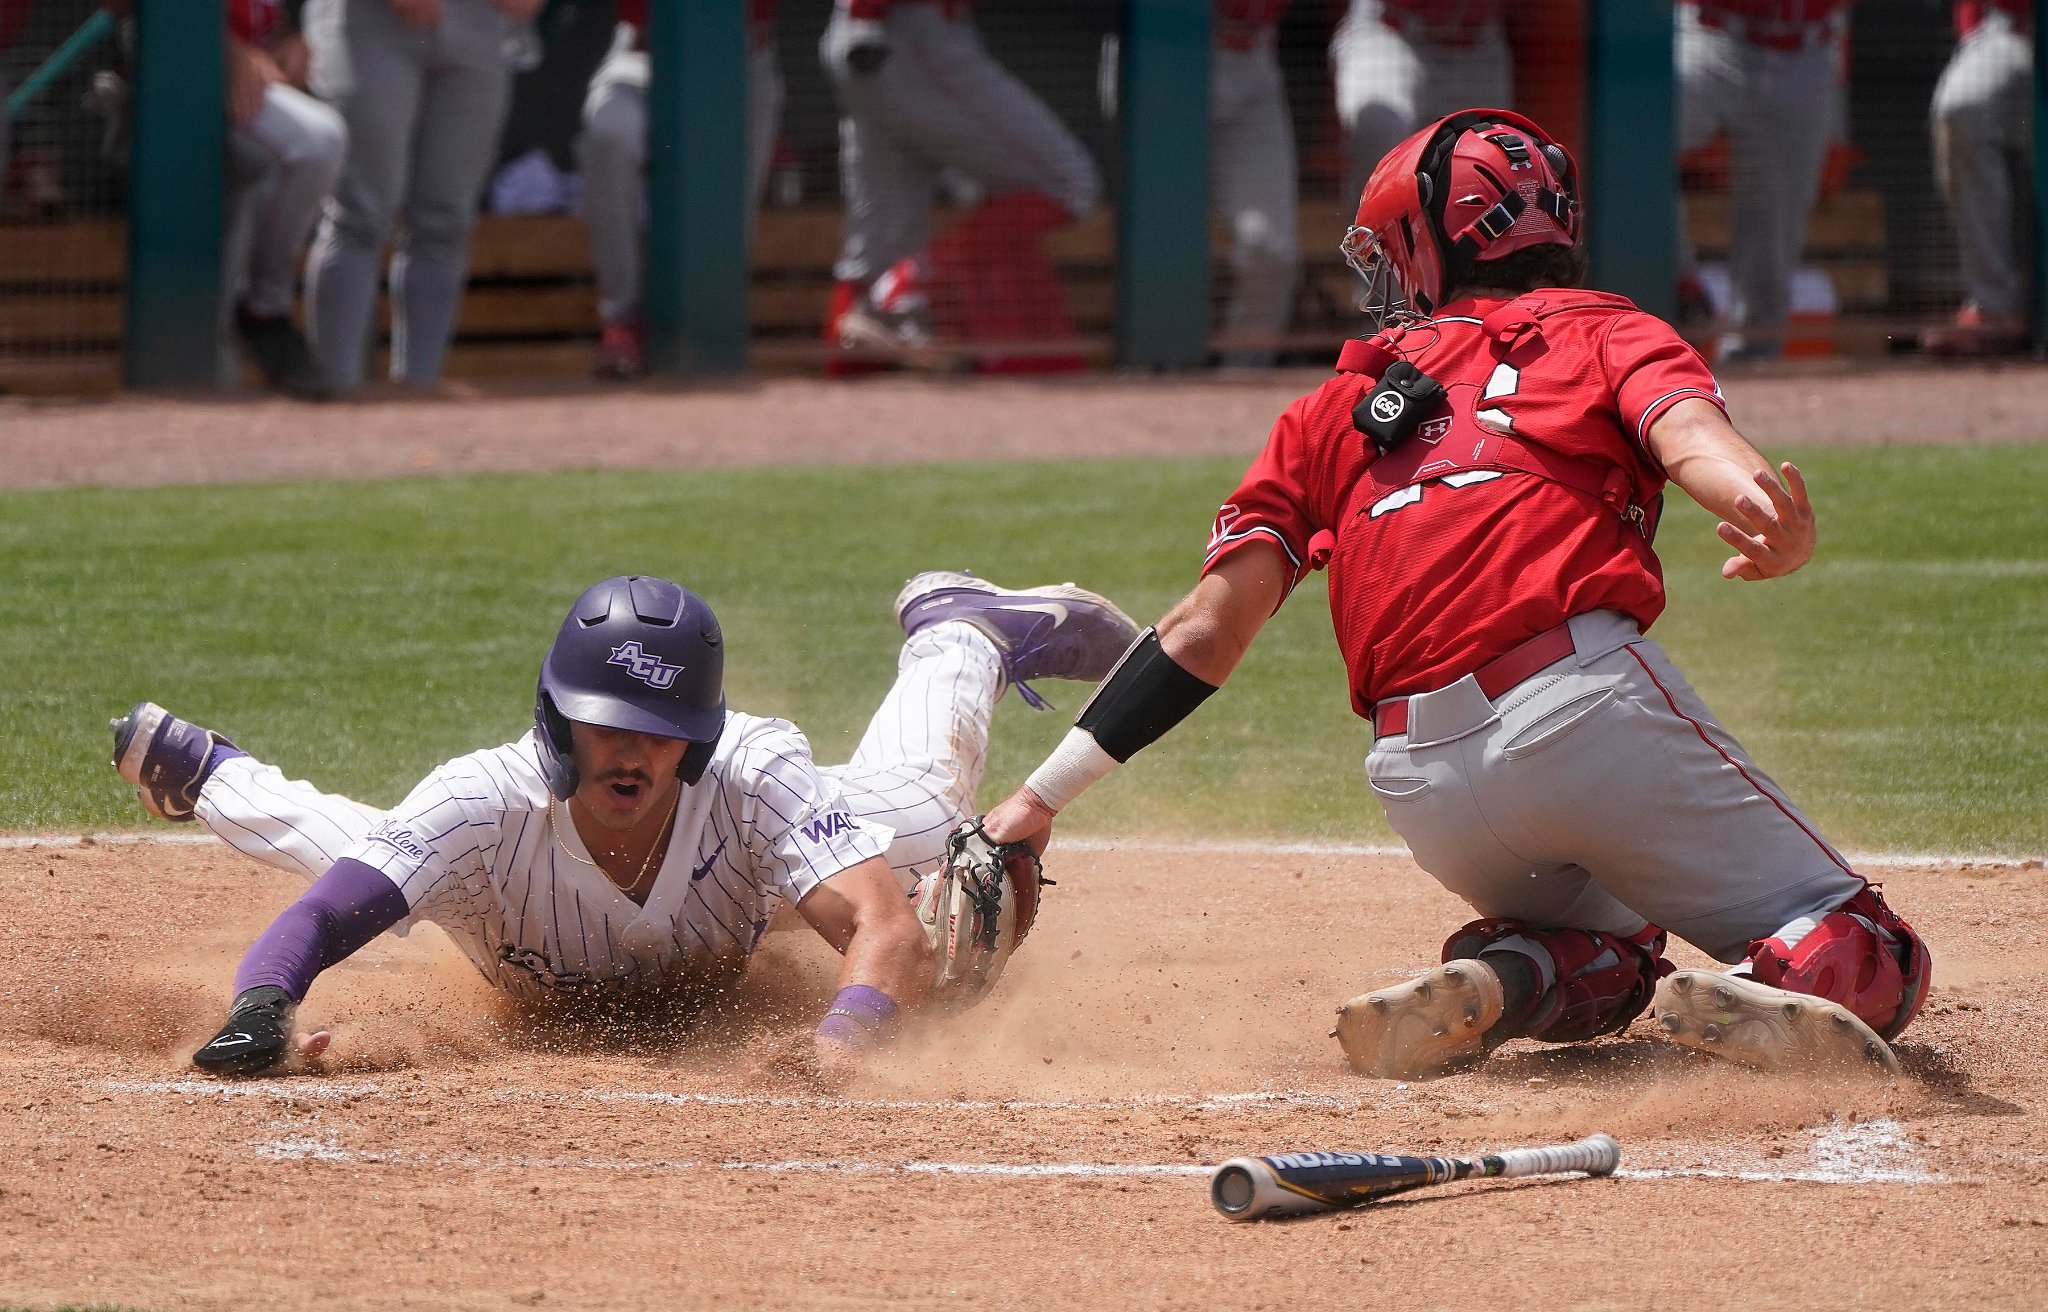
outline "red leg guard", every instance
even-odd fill
[[[1774,937],[1753,942],[1748,949],[1752,973],[1760,983],[1837,1002],[1888,1041],[1900,1034],[1925,1002],[1931,974],[1931,957],[1923,941],[1907,922],[1889,909],[1875,886],[1869,886],[1801,933],[1789,926]]]
[[[1486,952],[1515,951],[1534,958],[1537,950],[1548,954],[1556,980],[1539,998],[1520,1030],[1525,1036],[1561,1044],[1621,1031],[1650,1005],[1658,979],[1674,970],[1662,955],[1667,935],[1653,925],[1630,937],[1578,929],[1535,928],[1516,920],[1493,918],[1473,922],[1454,933],[1443,946],[1443,961],[1476,958]]]

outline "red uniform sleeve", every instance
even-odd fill
[[[1701,357],[1666,322],[1648,313],[1636,312],[1617,316],[1609,329],[1600,355],[1622,424],[1638,450],[1656,468],[1662,468],[1648,450],[1648,428],[1673,405],[1692,396],[1706,399],[1725,411],[1726,406],[1712,372]]]
[[[227,0],[227,29],[235,38],[252,45],[266,46],[283,27],[284,17],[280,0]]]
[[[1229,554],[1256,540],[1277,544],[1289,562],[1290,572],[1282,601],[1311,569],[1320,568],[1329,551],[1327,513],[1319,510],[1317,489],[1328,485],[1314,437],[1318,392],[1296,402],[1277,419],[1266,444],[1214,521],[1202,567],[1204,576]]]

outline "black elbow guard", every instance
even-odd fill
[[[1141,634],[1081,710],[1075,725],[1089,732],[1107,755],[1121,763],[1177,725],[1217,689],[1180,666],[1165,652],[1154,629],[1148,628]]]

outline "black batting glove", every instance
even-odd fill
[[[195,1066],[220,1076],[254,1076],[283,1061],[289,1045],[295,1004],[283,988],[275,986],[261,986],[249,989],[236,998],[222,1030],[192,1056]]]

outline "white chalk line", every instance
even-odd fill
[[[1257,856],[1266,855],[1336,857],[1408,857],[1408,848],[1400,845],[1278,840],[1191,840],[1063,837],[1056,840],[1054,856],[1060,851],[1100,853],[1119,851]],[[161,832],[152,830],[103,832],[94,834],[0,835],[0,850],[82,846],[87,842],[110,846],[202,844],[219,841],[207,832]],[[1970,866],[2018,868],[2048,863],[2048,856],[1940,853],[1850,853],[1844,854],[1852,865],[1870,869]]]
[[[638,1103],[683,1106],[849,1111],[1124,1111],[1154,1108],[1200,1112],[1237,1112],[1272,1109],[1355,1110],[1383,1102],[1366,1096],[1274,1091],[1253,1091],[1216,1094],[1145,1094],[1103,1099],[920,1099],[850,1098],[825,1095],[735,1094],[598,1089],[563,1092],[512,1089],[482,1095],[494,1101],[532,1101],[605,1104]],[[412,1100],[414,1092],[388,1090],[373,1082],[342,1082],[294,1078],[231,1084],[198,1079],[103,1082],[107,1092],[129,1095],[154,1095],[292,1101]]]
[[[441,1154],[344,1148],[330,1133],[327,1138],[289,1137],[255,1144],[258,1154],[271,1159],[498,1169],[653,1171],[698,1170],[925,1174],[1027,1178],[1076,1178],[1090,1176],[1178,1176],[1206,1174],[1208,1166],[1154,1163],[962,1163],[849,1159],[798,1159],[780,1162]],[[1205,1095],[1155,1094],[1108,1100],[998,1099],[978,1100],[855,1099],[818,1095],[731,1095],[620,1090],[547,1091],[503,1090],[487,1095],[494,1101],[546,1101],[607,1104],[642,1103],[685,1106],[760,1107],[830,1111],[1137,1110],[1156,1107],[1209,1113],[1269,1109],[1357,1109],[1375,1100],[1324,1094],[1261,1091]],[[1881,1184],[1924,1185],[1956,1182],[1923,1166],[1919,1149],[1896,1120],[1882,1119],[1858,1123],[1834,1122],[1808,1131],[1808,1162],[1783,1166],[1713,1162],[1718,1153],[1709,1146],[1673,1144],[1652,1155],[1685,1164],[1623,1166],[1615,1175],[1625,1179],[1715,1179],[1754,1183]],[[229,1084],[194,1080],[104,1081],[108,1092],[131,1095],[335,1102],[412,1100],[416,1092],[388,1090],[373,1082],[339,1082],[302,1079]]]
[[[1215,1170],[1212,1164],[1071,1162],[1025,1163],[830,1158],[773,1160],[637,1158],[425,1153],[407,1150],[367,1150],[345,1147],[332,1130],[323,1137],[299,1136],[261,1141],[250,1146],[266,1160],[497,1170],[682,1172],[696,1170],[800,1174],[898,1174],[1026,1180],[1106,1178],[1203,1178]],[[1955,1184],[1955,1180],[1917,1166],[1918,1151],[1895,1120],[1854,1125],[1834,1124],[1809,1131],[1811,1163],[1791,1168],[1724,1166],[1623,1166],[1614,1173],[1616,1178],[1634,1180],[1704,1179],[1751,1183],[1804,1183],[1854,1186]]]

